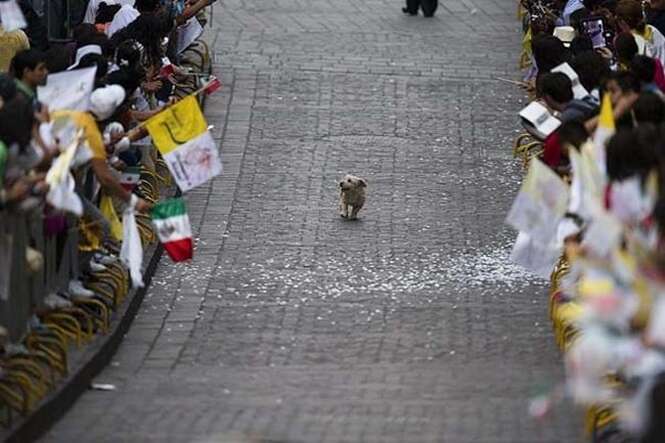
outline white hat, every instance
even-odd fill
[[[83,57],[89,54],[95,54],[102,55],[102,50],[101,46],[94,44],[89,44],[78,48],[76,52],[74,64],[67,68],[67,70],[71,70],[77,66]]]
[[[576,37],[576,32],[574,28],[570,26],[560,26],[555,28],[553,34],[557,38],[562,41],[565,47],[569,47],[572,41]]]
[[[90,96],[90,112],[99,120],[106,120],[114,113],[117,108],[125,100],[125,89],[118,85],[110,85],[94,90]]]

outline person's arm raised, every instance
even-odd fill
[[[186,8],[180,16],[176,17],[176,25],[181,26],[200,11],[206,7],[216,2],[218,0],[198,0],[191,5]]]

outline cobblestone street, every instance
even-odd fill
[[[117,385],[115,392],[88,391],[43,440],[47,442],[315,442],[567,443],[581,441],[580,413],[564,402],[542,423],[527,416],[528,399],[563,379],[562,361],[550,332],[545,285],[507,261],[515,234],[502,223],[524,172],[510,154],[524,92],[494,77],[516,78],[521,38],[514,0],[442,0],[434,19],[403,15],[401,0],[227,0],[216,4],[210,39],[224,89],[209,98],[205,111],[220,143],[224,166],[223,176],[185,195],[198,246],[192,264],[174,264],[164,256],[139,314],[110,366],[96,380]],[[369,183],[367,203],[357,222],[344,221],[337,213],[338,181],[346,172],[363,176]]]

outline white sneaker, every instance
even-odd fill
[[[93,259],[94,261],[103,265],[110,265],[115,263],[118,259],[117,257],[110,254],[105,254],[100,252],[96,252],[98,253],[95,253]]]
[[[96,259],[91,259],[90,264],[90,268],[92,272],[102,272],[106,270],[107,270],[106,266],[96,261],[94,260]]]
[[[94,297],[95,293],[89,289],[85,288],[80,280],[70,280],[68,287],[68,291],[72,296],[83,297],[89,298]]]
[[[74,306],[70,301],[54,293],[49,293],[44,299],[44,304],[48,307],[52,309],[56,309],[67,308]]]

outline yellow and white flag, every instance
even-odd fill
[[[506,223],[518,230],[529,235],[532,240],[544,244],[550,243],[555,237],[558,224],[566,211],[569,194],[568,187],[559,176],[538,159],[533,159],[526,177],[515,199],[506,219]]]
[[[207,124],[199,106],[198,102],[194,96],[189,96],[149,119],[145,125],[152,138],[155,145],[162,155],[166,155],[183,144],[203,134],[207,129]]]
[[[207,129],[207,124],[195,96],[189,96],[178,103],[153,117],[146,122],[146,126],[156,146],[162,155],[173,177],[181,190],[185,192],[205,183],[222,172],[222,167],[217,146],[211,134]]]
[[[609,93],[605,93],[602,99],[601,108],[599,116],[599,122],[593,137],[593,142],[594,148],[593,152],[595,161],[600,171],[603,175],[606,173],[606,144],[615,132],[615,125],[612,105]]]

